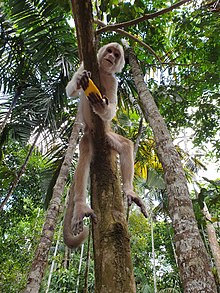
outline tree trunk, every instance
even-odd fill
[[[85,282],[84,281],[84,286],[83,293],[88,293],[88,285],[89,275],[90,259],[90,251],[91,235],[91,226],[89,230],[88,241],[87,246],[86,261],[86,266],[84,278]]]
[[[220,282],[220,247],[217,238],[215,228],[211,220],[211,216],[209,212],[208,208],[205,202],[204,203],[203,213],[207,220],[206,226],[208,237],[210,247],[214,261],[216,268],[218,278],[219,284]]]
[[[131,260],[130,243],[124,209],[120,186],[119,187],[118,181],[117,166],[115,157],[107,156],[105,152],[100,149],[104,145],[100,143],[99,148],[95,149],[101,151],[96,154],[91,170],[93,174],[91,184],[93,194],[92,201],[92,206],[98,218],[98,222],[94,227],[93,231],[94,235],[93,239],[95,263],[95,276],[96,280],[95,285],[95,293],[122,292],[136,292]],[[99,182],[96,181],[98,177]]]
[[[39,244],[35,253],[35,256],[30,270],[28,279],[26,287],[23,293],[38,293],[40,286],[44,273],[47,263],[49,252],[51,246],[56,225],[60,209],[62,195],[65,185],[71,164],[73,153],[75,149],[81,125],[78,121],[78,117],[77,116],[71,135],[68,148],[67,149],[63,163],[61,167],[60,173],[53,190],[53,193],[48,209]]]
[[[105,131],[103,123],[98,116],[93,115],[93,122],[95,126],[93,138],[94,148],[94,155],[91,170],[91,189],[92,207],[97,215],[98,223],[93,226],[93,239],[95,266],[95,293],[121,292],[134,293],[136,291],[130,252],[130,243],[124,209],[122,195],[120,187],[119,177],[117,171],[116,157],[114,152],[110,150],[105,140]],[[98,67],[94,42],[94,33],[92,27],[92,6],[90,0],[72,0],[73,11],[75,22],[77,26],[77,35],[81,49],[85,69],[91,71],[93,80],[98,87],[100,85],[99,80]]]
[[[157,286],[156,271],[156,260],[155,255],[154,234],[154,223],[152,218],[152,214],[150,220],[151,232],[151,236],[152,250],[153,266],[153,272],[154,288],[154,293],[157,293]]]
[[[79,291],[80,276],[81,270],[83,259],[84,248],[84,244],[82,244],[81,248],[81,252],[80,257],[78,271],[77,276],[76,287],[76,291],[74,292],[78,293]]]
[[[199,232],[188,190],[185,176],[179,156],[172,142],[172,140],[166,125],[160,114],[152,96],[146,86],[142,73],[135,55],[131,48],[127,48],[130,64],[132,68],[132,72],[139,96],[140,100],[140,105],[145,118],[149,123],[153,131],[156,143],[158,156],[163,166],[165,181],[169,204],[169,211],[174,230],[174,238],[176,251],[180,273],[185,293],[196,293],[198,292],[213,293],[217,292],[215,283],[207,253]]]
[[[58,234],[58,238],[56,244],[53,256],[53,258],[49,274],[47,285],[46,292],[44,293],[48,293],[50,289],[50,286],[53,273],[55,265],[55,260],[57,253],[60,242],[60,238],[62,226],[63,226],[63,222],[61,222]]]

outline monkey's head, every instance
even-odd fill
[[[115,43],[110,43],[100,48],[97,55],[99,65],[103,71],[110,73],[121,72],[125,64],[124,52],[122,47],[120,44],[113,42]]]

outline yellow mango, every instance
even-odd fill
[[[89,96],[90,93],[93,93],[97,95],[97,93],[100,97],[101,99],[102,97],[102,96],[99,90],[90,78],[89,79],[89,84],[85,91],[84,91],[87,97],[88,96]]]

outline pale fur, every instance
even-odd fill
[[[81,118],[85,125],[84,134],[80,143],[80,155],[74,178],[74,182],[71,187],[70,192],[70,201],[68,205],[64,223],[64,239],[66,244],[72,248],[78,247],[85,239],[88,233],[83,226],[83,218],[86,216],[91,216],[95,222],[96,218],[93,210],[86,204],[86,195],[87,183],[89,175],[90,165],[93,153],[93,146],[91,138],[91,131],[93,127],[91,116],[91,105],[94,112],[108,125],[116,113],[118,83],[114,73],[119,72],[123,69],[125,63],[124,54],[122,46],[117,43],[111,43],[101,47],[97,54],[100,76],[100,80],[104,93],[108,99],[108,104],[100,105],[90,103],[81,88],[77,88],[84,69],[82,64],[77,72],[73,76],[66,88],[67,95],[70,97],[80,96],[80,105],[79,107]],[[109,146],[119,153],[123,186],[123,191],[128,198],[129,202],[135,201],[142,209],[142,205],[139,199],[134,192],[132,183],[134,174],[133,143],[129,140],[113,132],[107,126],[106,131],[106,135]],[[119,54],[119,58],[115,57]]]

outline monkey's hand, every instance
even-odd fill
[[[102,97],[100,93],[100,95],[97,93],[92,92],[87,96],[89,100],[93,107],[97,108],[98,107],[104,108],[106,104],[107,106],[108,104],[108,98],[105,96]]]
[[[71,226],[72,226],[72,230],[74,235],[80,234],[83,230],[83,221],[84,217],[91,217],[94,223],[97,223],[97,218],[93,210],[86,204],[82,202],[77,202],[79,203],[75,203],[73,215]]]
[[[142,213],[146,218],[148,218],[148,214],[144,203],[142,199],[136,195],[133,191],[129,191],[131,192],[126,193],[128,203],[128,207],[129,205],[130,207],[133,201],[137,206],[139,206]]]
[[[84,89],[85,94],[92,105],[93,106],[98,107],[96,106],[100,106],[103,108],[106,106],[104,105],[108,105],[108,100],[106,96],[101,97],[103,96],[102,95],[99,90],[90,78],[91,74],[89,71],[84,70],[82,74],[80,76],[78,82],[78,86],[82,87],[83,91]]]
[[[104,101],[108,106],[108,100],[105,96],[103,97],[99,90],[90,78],[91,74],[89,71],[84,70],[82,74],[80,76],[78,81],[78,85],[84,90],[85,94],[89,100],[92,105],[99,103],[104,105]]]
[[[89,87],[89,82],[91,74],[89,71],[84,70],[79,76],[78,78],[77,85],[79,89],[81,87],[85,92]]]

